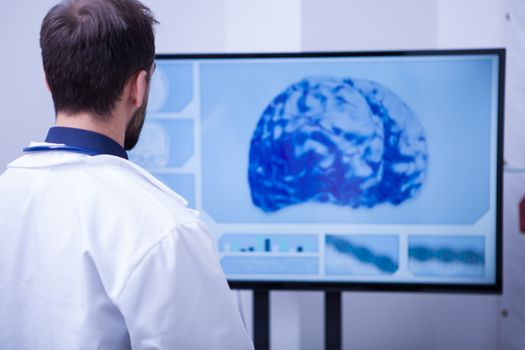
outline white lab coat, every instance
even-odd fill
[[[65,151],[34,152],[15,160],[0,178],[0,349],[184,349],[252,349],[253,345],[245,329],[219,264],[213,245],[196,213],[186,208],[184,200],[141,168],[126,160],[110,155],[89,156]]]

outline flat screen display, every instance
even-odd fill
[[[499,291],[501,284],[501,145],[504,57],[504,50],[482,50],[344,53],[157,55],[146,119],[139,143],[130,154],[130,159],[145,168],[188,201],[189,206],[198,210],[212,233],[223,270],[233,287],[400,289]]]

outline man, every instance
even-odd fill
[[[56,112],[56,126],[50,129],[45,142],[32,144],[25,149],[26,154],[11,163],[0,179],[0,349],[249,349],[253,347],[236,309],[210,239],[196,213],[185,207],[185,201],[142,169],[128,161],[126,151],[136,145],[144,119],[150,78],[154,68],[154,19],[149,9],[135,0],[66,0],[51,9],[43,20],[40,39],[44,69]]]

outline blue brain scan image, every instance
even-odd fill
[[[286,207],[308,202],[328,203],[355,208],[365,207],[370,208],[383,203],[398,205],[414,197],[422,189],[428,169],[427,141],[423,127],[416,115],[406,103],[391,90],[377,82],[369,80],[321,76],[305,78],[293,84],[280,93],[267,105],[258,122],[252,136],[249,153],[248,178],[253,204],[266,213],[276,212]]]

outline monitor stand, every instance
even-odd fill
[[[269,290],[265,289],[266,290],[254,290],[253,295],[253,322],[254,344],[256,350],[270,350],[270,307]]]
[[[269,290],[263,290],[259,289],[254,291],[253,302],[253,316],[254,338],[255,350],[270,350],[270,307]],[[325,349],[338,350],[342,350],[342,334],[341,291],[325,291]]]
[[[341,291],[325,291],[325,310],[324,308],[325,316],[325,349],[329,349],[342,350],[342,324],[341,299],[342,301]]]

